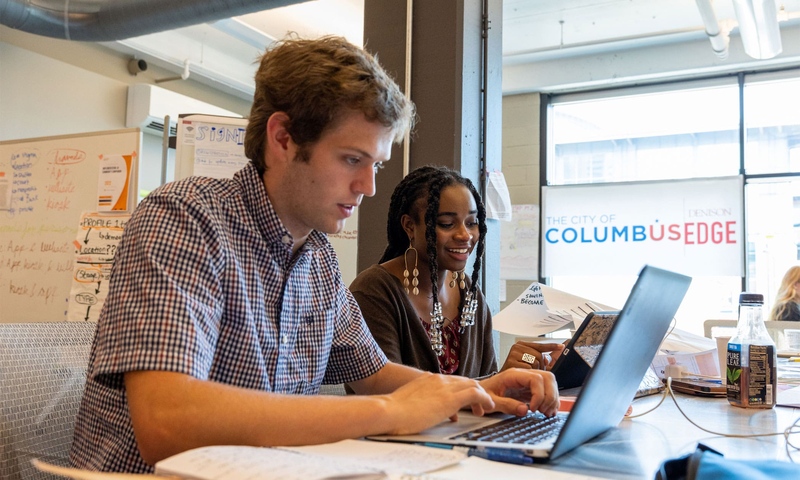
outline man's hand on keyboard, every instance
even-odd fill
[[[501,372],[480,382],[483,387],[492,397],[495,403],[495,411],[521,416],[526,415],[529,411],[538,411],[548,416],[552,416],[556,414],[559,404],[558,390],[555,378],[550,372],[538,370],[526,370],[511,368]],[[484,412],[472,412],[479,415]]]

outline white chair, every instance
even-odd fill
[[[332,385],[323,385],[321,386],[319,394],[324,395],[346,395],[346,392],[344,384],[336,384]]]
[[[14,323],[0,324],[0,479],[7,480],[54,479],[54,476],[40,472],[31,465],[30,460],[35,457],[56,465],[67,465],[73,434],[74,422],[83,392],[90,349],[96,324],[92,322],[45,322],[41,323]]]
[[[800,322],[784,321],[765,321],[765,326],[769,334],[779,349],[783,349],[787,348],[784,331],[786,329],[800,329]],[[725,335],[735,335],[737,323],[737,320],[708,319],[704,321],[704,336],[708,338],[713,338],[717,329],[726,329]]]

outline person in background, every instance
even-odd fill
[[[792,266],[785,274],[781,282],[774,305],[770,313],[768,320],[775,321],[800,321],[800,266]]]
[[[373,434],[417,432],[456,415],[461,408],[471,408],[477,415],[497,411],[524,416],[530,408],[554,416],[560,402],[552,374],[513,369],[479,382],[463,377],[435,375],[388,361],[368,332],[357,304],[342,281],[336,255],[325,233],[337,233],[364,197],[375,195],[375,172],[390,156],[392,143],[401,140],[414,121],[414,107],[372,56],[338,36],[315,40],[291,39],[279,42],[263,55],[256,76],[256,90],[244,141],[249,164],[229,179],[192,177],[157,188],[140,203],[127,224],[113,266],[108,293],[93,342],[84,395],[76,421],[70,460],[74,467],[103,471],[152,472],[157,461],[195,447],[226,444],[266,446],[326,443]],[[360,396],[317,396],[322,384],[349,383]]]
[[[486,377],[498,371],[492,335],[492,317],[478,286],[486,231],[486,216],[483,203],[472,182],[454,170],[441,166],[423,166],[409,173],[396,187],[391,198],[387,223],[387,246],[379,262],[362,272],[351,284],[350,289],[362,310],[366,323],[379,345],[390,360],[434,373],[453,374],[476,378]],[[502,369],[515,367],[544,369],[551,366],[564,347],[561,343],[518,342],[511,349]],[[465,274],[469,256],[475,250],[471,276]],[[541,352],[553,352],[552,359]]]

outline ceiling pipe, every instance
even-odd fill
[[[738,21],[740,34],[746,54],[757,59],[771,59],[782,52],[782,44],[775,0],[733,0],[734,9]]]
[[[300,0],[81,0],[0,0],[0,24],[29,33],[60,39],[98,42],[119,40],[247,14],[303,2]]]
[[[184,62],[184,66],[182,74],[178,76],[160,79],[156,79],[155,82],[157,84],[178,80],[185,80],[189,78],[190,74],[190,60],[186,59]]]
[[[716,16],[713,6],[713,0],[696,0],[697,5],[707,34],[712,45],[712,49],[719,58],[723,60],[728,59],[729,49],[729,31],[721,28]]]

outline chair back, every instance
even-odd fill
[[[53,464],[66,466],[73,436],[74,423],[83,392],[90,349],[96,326],[95,322],[44,322],[40,323],[0,323],[0,479],[9,480],[54,479],[54,476],[40,472],[31,465],[30,460],[35,457]]]
[[[775,343],[778,349],[785,349],[788,347],[784,331],[787,329],[800,329],[800,322],[786,321],[765,321],[764,323],[768,333]],[[704,320],[704,336],[708,338],[712,338],[721,334],[734,336],[736,332],[737,320],[725,319],[727,320],[713,319]],[[716,330],[717,328],[725,330]]]

